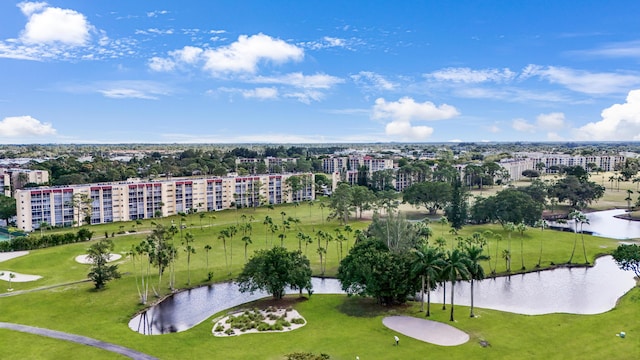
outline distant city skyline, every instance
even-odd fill
[[[0,144],[61,143],[356,143],[397,142],[640,141],[640,2],[631,0],[609,1],[408,1],[404,2],[356,1],[291,2],[287,1],[62,1],[38,2],[2,1],[0,10]]]

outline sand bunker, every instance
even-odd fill
[[[13,252],[0,252],[0,262],[6,261],[14,258],[26,255],[30,252],[27,251],[17,251]]]
[[[452,326],[442,323],[434,321],[405,316],[392,316],[383,318],[383,324],[387,327],[402,334],[413,338],[419,340],[442,346],[454,346],[466,343],[469,339],[469,335],[462,331]]]
[[[20,282],[26,282],[35,281],[42,278],[42,276],[36,275],[32,275],[16,273],[17,272],[6,270],[0,270],[0,273],[4,273],[4,274],[0,276],[0,280],[3,280],[8,282],[10,279],[12,283]],[[15,276],[15,277],[11,279],[10,278],[10,274],[16,275]]]
[[[75,261],[82,264],[92,264],[92,262],[89,258],[88,255],[84,254],[86,255],[80,255],[75,258]],[[122,255],[118,254],[111,253],[110,255],[109,253],[109,258],[108,262],[112,262],[118,260],[122,258]]]
[[[238,311],[218,320],[213,327],[213,335],[219,337],[236,336],[244,334],[253,333],[283,332],[298,329],[306,324],[306,320],[295,310],[270,307],[264,310],[257,309]]]

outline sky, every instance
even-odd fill
[[[255,1],[69,0],[37,2],[0,1],[0,144],[95,143],[345,143],[399,142],[640,141],[640,0],[403,1]]]

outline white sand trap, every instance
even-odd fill
[[[11,279],[11,282],[26,282],[35,281],[42,278],[42,276],[36,275],[21,274],[13,271],[4,270],[0,270],[0,273],[4,273],[1,277],[0,275],[0,280],[3,280],[8,282],[10,279],[10,273],[15,275],[15,277]]]
[[[14,258],[26,255],[30,252],[27,251],[17,251],[13,252],[0,252],[0,262],[6,261]]]
[[[82,264],[92,264],[92,262],[89,258],[88,255],[84,254],[86,255],[80,255],[75,258],[75,261]],[[112,262],[118,260],[122,258],[122,255],[118,254],[111,253],[110,255],[109,253],[109,258],[108,262]]]
[[[306,320],[299,315],[298,311],[292,309],[286,310],[287,309],[277,308],[279,309],[261,310],[257,312],[265,318],[261,320],[269,325],[275,324],[276,320],[269,319],[269,314],[273,317],[283,317],[290,325],[285,327],[281,330],[267,330],[259,331],[257,328],[247,329],[243,331],[236,328],[231,332],[228,331],[232,326],[226,322],[229,318],[243,315],[246,312],[254,313],[254,310],[244,310],[233,313],[219,320],[214,324],[212,332],[214,336],[221,337],[235,336],[252,333],[261,333],[282,332],[291,331],[300,328],[306,324]],[[300,324],[296,324],[291,321],[294,319],[300,319],[304,322]]]
[[[405,316],[392,316],[383,318],[383,324],[387,327],[404,335],[426,342],[443,346],[454,346],[466,343],[470,339],[468,334],[452,326],[442,323],[434,321]]]

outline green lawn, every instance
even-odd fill
[[[127,325],[132,315],[144,307],[139,304],[131,261],[125,256],[119,263],[124,278],[109,283],[106,290],[96,293],[89,282],[0,298],[0,321],[13,322],[75,333],[122,345],[165,359],[188,358],[261,359],[281,359],[284,354],[297,351],[325,352],[335,359],[383,359],[444,358],[529,359],[548,358],[627,359],[640,352],[640,324],[637,320],[640,313],[640,288],[636,288],[623,297],[618,307],[604,314],[587,316],[560,314],[537,316],[525,316],[477,308],[479,318],[469,319],[467,307],[456,306],[457,322],[453,324],[471,335],[470,343],[455,347],[440,347],[402,337],[400,348],[392,345],[394,332],[382,326],[381,317],[390,314],[421,315],[417,304],[384,309],[366,299],[314,294],[310,300],[297,302],[295,306],[309,323],[302,328],[289,333],[247,335],[230,338],[212,337],[212,322],[207,321],[186,332],[157,336],[144,336],[131,331]],[[202,247],[209,243],[213,248],[209,255],[209,263],[217,281],[228,279],[238,272],[244,262],[244,251],[240,233],[234,238],[232,276],[226,269],[222,243],[217,237],[220,229],[240,221],[243,213],[254,218],[250,251],[270,246],[270,234],[262,223],[267,214],[279,225],[282,212],[301,219],[300,229],[290,229],[284,242],[288,248],[298,248],[296,233],[300,231],[310,234],[320,229],[331,232],[340,227],[338,223],[325,221],[330,209],[303,204],[298,207],[288,205],[271,210],[265,209],[216,212],[213,220],[208,212],[200,225],[199,214],[189,215],[185,223],[196,239],[197,252],[191,262],[192,285],[203,284],[206,277],[206,255]],[[0,263],[0,268],[23,273],[43,275],[43,279],[29,283],[14,283],[14,292],[85,279],[88,266],[74,262],[75,256],[85,253],[88,242],[32,251],[29,255]],[[573,263],[584,263],[580,235],[530,228],[522,236],[516,232],[511,235],[512,271],[520,270],[520,242],[522,238],[525,268],[532,271],[538,260],[541,239],[543,243],[542,266],[566,263],[576,240],[577,248]],[[69,358],[116,359],[118,355],[57,340],[0,330],[0,359],[44,358]],[[115,237],[116,252],[126,254],[132,245],[140,242],[151,227],[150,220],[136,225],[136,233]],[[588,259],[592,262],[596,255],[610,252],[617,244],[612,239],[584,236]],[[497,247],[500,251],[508,245],[508,234],[498,226],[464,227],[459,235],[464,237],[490,229],[503,236]],[[176,265],[177,286],[186,288],[187,276],[186,257],[182,253]],[[336,274],[339,259],[337,244],[329,244],[327,273]],[[104,232],[118,232],[121,223],[92,227],[98,239],[104,237]],[[319,257],[314,251],[318,244],[314,241],[307,250],[315,274],[319,272]],[[434,235],[446,237],[451,245],[456,237],[438,224],[432,224]],[[448,312],[433,311],[433,319],[448,323]],[[497,243],[495,239],[488,242],[489,255],[494,255]],[[364,229],[368,223],[355,221],[350,224],[354,229]],[[497,273],[505,272],[505,262],[500,258],[497,263]],[[614,335],[625,330],[629,336],[623,340]],[[478,343],[481,338],[492,345],[483,349]],[[161,289],[168,293],[166,275]],[[7,288],[0,283],[0,295]],[[272,242],[280,243],[276,233]],[[132,228],[130,223],[123,225],[126,230]],[[172,219],[160,219],[168,225]],[[179,233],[175,243],[181,242]],[[349,247],[353,244],[351,233]]]

